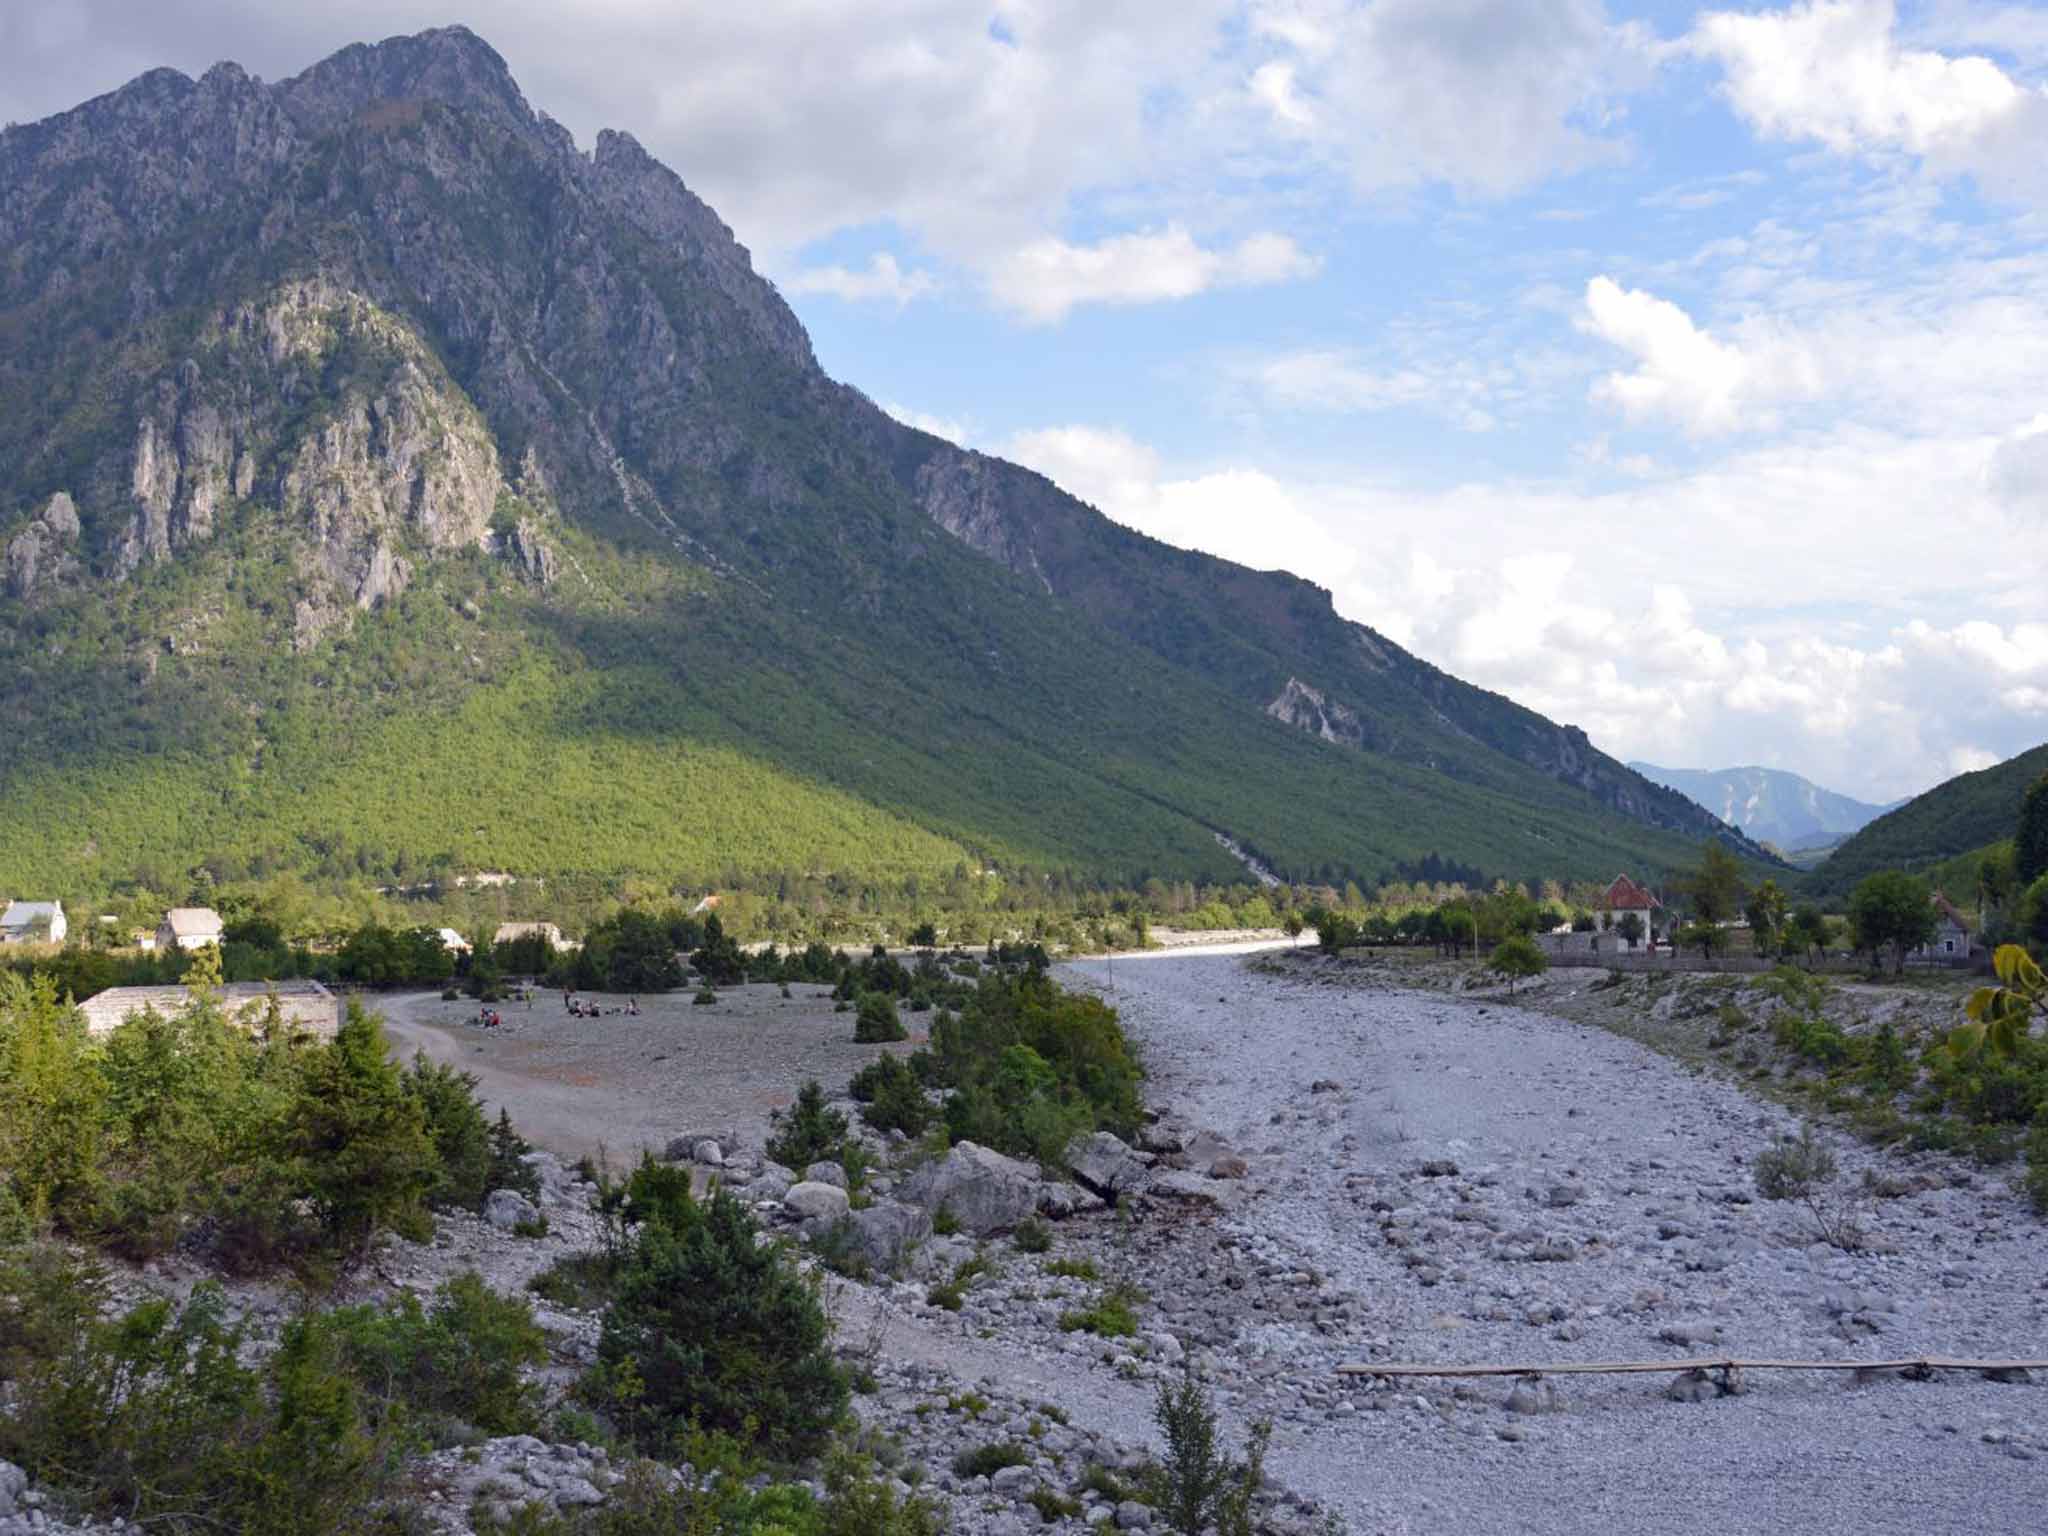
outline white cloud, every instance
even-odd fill
[[[1988,487],[2001,503],[2017,513],[2030,514],[2035,519],[2048,524],[2048,413],[2043,413],[1995,446],[1987,470]]]
[[[800,269],[781,284],[789,292],[800,294],[829,294],[851,302],[880,301],[892,303],[899,308],[936,290],[938,281],[930,272],[918,269],[904,271],[891,253],[877,253],[863,270],[836,265]]]
[[[1269,233],[1254,234],[1230,248],[1205,249],[1181,226],[1172,225],[1155,232],[1112,236],[1092,245],[1077,245],[1049,237],[1031,242],[995,264],[988,281],[995,300],[1035,323],[1061,320],[1074,307],[1087,304],[1129,305],[1187,298],[1215,288],[1272,284],[1312,276],[1319,264],[1285,236]]]
[[[1365,190],[1441,183],[1486,196],[1519,191],[1554,174],[1617,160],[1625,149],[1607,130],[1605,102],[1632,89],[1647,71],[1631,31],[1609,27],[1600,0],[1385,0],[1357,6],[1337,0],[1266,0],[1253,6],[1253,33],[1285,49],[1285,74],[1264,67],[1251,78],[1251,95],[1290,133],[1308,131]]]
[[[878,405],[889,416],[906,425],[946,440],[960,447],[972,446],[973,433],[965,423],[955,418],[939,416],[882,400]]]
[[[1625,289],[1604,275],[1587,284],[1583,322],[1589,332],[1635,356],[1634,371],[1609,373],[1594,384],[1593,398],[1612,403],[1632,419],[1668,417],[1693,436],[1709,436],[1770,422],[1769,407],[1783,400],[1811,397],[1819,391],[1817,368],[1800,346],[1772,336],[1746,348],[1720,340],[1699,328],[1679,306],[1641,290]]]
[[[1756,13],[1714,12],[1701,17],[1685,42],[1690,51],[1721,63],[1728,99],[1738,114],[1769,138],[1817,141],[1835,152],[1900,151],[1925,158],[1936,170],[1973,174],[1994,192],[2009,194],[2043,190],[2043,160],[2048,157],[2048,94],[2015,81],[1991,59],[1900,46],[1892,0],[1810,0],[1789,9]]]

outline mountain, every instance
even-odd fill
[[[714,213],[626,134],[602,132],[589,153],[525,100],[495,51],[460,27],[353,47],[276,84],[222,63],[197,80],[159,69],[68,113],[0,133],[0,798],[0,888],[88,888],[135,876],[175,887],[197,863],[224,880],[284,869],[385,879],[461,868],[709,879],[756,874],[966,878],[985,865],[1106,879],[1237,875],[1221,834],[1292,878],[1657,874],[1694,861],[1703,836],[1763,858],[1743,837],[1544,718],[1438,671],[1336,613],[1322,588],[1161,545],[1115,525],[1036,475],[907,428],[819,369],[802,326]]]
[[[1685,795],[1759,843],[1768,843],[1791,853],[1833,845],[1902,802],[1882,806],[1870,804],[1827,790],[1793,773],[1754,766],[1712,770],[1674,769],[1632,760],[1628,766],[1646,778]]]
[[[2048,743],[1987,769],[1958,775],[1905,802],[1849,838],[1812,872],[1808,886],[1817,897],[1834,900],[1846,896],[1863,877],[1879,869],[1900,868],[1925,874],[1939,864],[2013,837],[2025,789],[2048,770]],[[1951,893],[1964,900],[1967,892]]]

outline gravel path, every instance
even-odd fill
[[[2048,1354],[2048,1238],[2001,1184],[1929,1162],[1876,1161],[1851,1142],[1835,1142],[1847,1177],[1872,1169],[1918,1187],[1904,1197],[1866,1200],[1859,1214],[1879,1252],[1852,1255],[1818,1242],[1802,1208],[1753,1200],[1749,1161],[1790,1118],[1734,1088],[1605,1032],[1512,1008],[1342,985],[1334,968],[1300,961],[1289,978],[1249,971],[1234,957],[1118,960],[1116,997],[1150,1064],[1154,1099],[1231,1139],[1253,1162],[1251,1197],[1222,1223],[1262,1260],[1312,1273],[1325,1295],[1354,1299],[1360,1327],[1241,1321],[1237,1346],[1247,1384],[1224,1400],[1280,1419],[1273,1470],[1367,1530],[1963,1532],[2039,1531],[2048,1483],[2048,1404],[2039,1387],[1950,1378],[1922,1384],[1830,1373],[1760,1375],[1742,1396],[1688,1404],[1665,1399],[1665,1376],[1557,1378],[1563,1412],[1507,1413],[1508,1382],[1344,1393],[1327,1373],[1342,1358],[1482,1361],[1654,1359],[1709,1352],[1853,1359],[1895,1353]],[[1107,985],[1101,961],[1066,967],[1069,983]],[[1073,1406],[1130,1415],[1095,1388]],[[1156,1297],[1172,1291],[1168,1274],[1147,1276]]]

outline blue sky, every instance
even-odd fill
[[[1823,0],[1722,7],[1556,0],[759,0],[745,8],[638,0],[500,0],[461,17],[503,51],[531,99],[588,141],[604,125],[630,130],[721,211],[803,316],[826,366],[908,420],[1041,469],[1112,516],[1165,539],[1317,579],[1344,610],[1460,675],[1587,728],[1605,748],[1678,766],[1779,765],[1866,799],[1890,799],[2048,739],[2048,8],[1956,1]],[[412,0],[369,0],[336,17],[231,0],[82,1],[0,17],[1,117],[40,117],[161,62],[195,71],[224,56],[274,78],[344,43],[452,19]]]

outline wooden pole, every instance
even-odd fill
[[[1336,1366],[1336,1374],[1357,1377],[1420,1377],[1541,1376],[1577,1374],[1681,1373],[1691,1371],[1806,1370],[1882,1371],[1887,1370],[2002,1372],[2048,1370],[2048,1359],[2000,1360],[1921,1356],[1867,1361],[1828,1361],[1703,1357],[1650,1361],[1462,1365],[1411,1363],[1347,1363]]]

